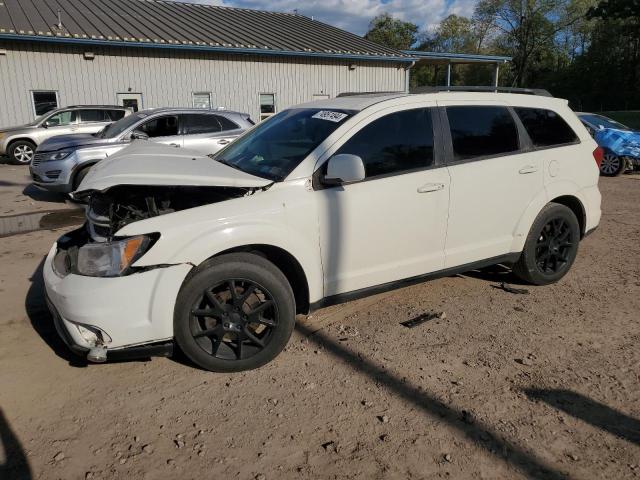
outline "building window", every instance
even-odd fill
[[[260,121],[264,120],[276,113],[275,102],[275,94],[260,94]]]
[[[211,109],[211,94],[208,92],[193,92],[193,108]]]
[[[48,112],[57,108],[58,108],[58,97],[56,91],[32,91],[32,99],[34,111],[36,117],[43,115]]]

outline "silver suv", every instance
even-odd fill
[[[134,140],[146,140],[177,147],[183,147],[204,154],[215,153],[254,125],[248,114],[223,110],[208,110],[188,108],[162,108],[137,112],[109,125],[99,132],[92,134],[63,135],[45,141],[38,148],[30,168],[34,184],[48,190],[67,193],[76,189],[92,165],[124,148]]]
[[[31,162],[37,146],[47,139],[59,135],[77,133],[94,133],[101,130],[110,123],[121,119],[131,113],[130,109],[121,106],[109,105],[77,105],[53,110],[41,116],[31,123],[26,125],[8,128],[0,129],[0,155],[8,155],[11,162],[15,164],[27,164]]]

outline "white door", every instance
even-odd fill
[[[348,292],[443,269],[448,198],[449,176],[446,168],[436,165],[433,130],[430,107],[400,111],[396,109],[376,114],[363,122],[356,133],[347,134],[348,139],[333,154],[346,153],[360,156],[365,163],[366,179],[362,182],[317,190],[314,194],[318,196],[321,253],[325,283],[325,296]]]
[[[526,146],[521,144],[516,122],[506,105],[457,102],[437,102],[441,106],[445,106],[447,120],[443,122],[445,130],[451,134],[449,149],[449,170],[451,178],[450,206],[446,245],[446,268],[453,267],[508,254],[513,243],[516,226],[530,203],[543,189],[542,165],[539,156],[533,152],[523,153]]]
[[[142,93],[118,93],[117,98],[118,104],[131,109],[135,112],[143,109]]]

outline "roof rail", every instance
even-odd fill
[[[106,108],[104,107],[111,108],[126,108],[121,105],[97,104],[99,105],[92,104],[94,105],[69,105],[62,107],[58,107],[61,108]]]
[[[337,95],[336,98],[345,97],[355,96],[378,95],[404,94],[406,92],[400,91],[372,91],[368,92],[342,92]]]
[[[425,93],[448,92],[483,92],[506,93],[523,94],[553,97],[551,93],[544,89],[507,87],[483,86],[438,86],[436,87],[430,86],[424,87],[416,87],[411,89],[409,93]]]

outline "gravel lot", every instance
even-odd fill
[[[272,363],[256,371],[230,375],[202,372],[181,358],[89,365],[68,353],[54,333],[43,302],[40,265],[53,240],[64,230],[42,231],[0,238],[0,363],[0,479],[236,478],[245,479],[316,478],[459,478],[492,479],[539,478],[623,479],[640,478],[640,241],[640,175],[601,179],[604,216],[599,230],[583,242],[574,269],[559,285],[528,288],[529,294],[513,294],[497,288],[502,280],[514,281],[508,272],[496,269],[446,278],[316,312],[311,318],[302,318],[288,348]],[[71,207],[60,197],[44,196],[27,188],[26,168],[0,165],[0,215]],[[446,316],[409,329],[399,323],[429,311],[446,312]]]

